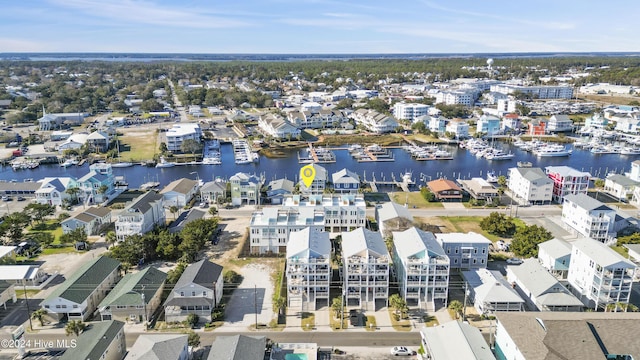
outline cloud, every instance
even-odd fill
[[[53,51],[49,43],[43,43],[29,40],[25,40],[17,38],[0,38],[0,49],[11,52],[32,52]]]
[[[160,5],[150,1],[125,0],[98,1],[94,0],[51,0],[51,2],[62,8],[78,11],[87,15],[100,18],[108,19],[117,23],[131,23],[157,25],[165,27],[202,28],[226,28],[251,26],[248,22],[232,19],[225,16],[214,15],[210,10],[192,9],[185,7],[172,7]]]

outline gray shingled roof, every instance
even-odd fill
[[[265,356],[266,338],[264,337],[240,335],[235,335],[231,336],[217,336],[211,347],[207,360],[263,360]]]
[[[553,181],[543,172],[541,168],[514,168],[520,173],[522,177],[537,185],[549,184],[553,184]]]
[[[162,200],[163,196],[154,191],[150,191],[143,194],[137,198],[130,204],[129,204],[125,210],[126,211],[131,209],[136,210],[141,213],[146,213],[151,207],[151,203]]]
[[[180,359],[180,356],[187,345],[188,341],[188,334],[141,334],[138,338],[127,354],[126,359],[129,360],[176,360]]]
[[[579,194],[569,194],[564,197],[565,201],[569,201],[575,204],[579,207],[589,211],[598,209],[599,210],[612,210],[603,203],[591,197],[586,194],[581,193]]]
[[[376,209],[378,216],[378,220],[382,222],[399,217],[407,219],[410,221],[413,221],[413,217],[407,208],[401,205],[397,204],[393,202],[386,202]]]
[[[81,333],[77,340],[76,346],[68,348],[59,360],[88,360],[101,359],[101,357],[123,327],[125,323],[115,320],[110,321],[94,322],[89,324],[88,329]]]
[[[630,178],[620,174],[616,174],[609,176],[605,179],[608,181],[611,181],[615,183],[623,186],[626,187],[632,186],[639,185],[640,183],[631,179]]]
[[[193,188],[197,186],[198,182],[197,181],[185,178],[184,178],[173,181],[160,191],[162,195],[168,192],[176,192],[182,194],[188,194]]]
[[[120,262],[112,258],[104,256],[100,256],[86,263],[72,274],[67,280],[56,288],[45,300],[46,301],[60,297],[76,303],[82,303],[95,289],[110,274],[120,266]]]
[[[177,283],[175,284],[175,288],[179,288],[187,285],[191,283],[195,283],[204,287],[211,289],[222,273],[223,267],[208,260],[205,259],[189,265],[184,271]]]

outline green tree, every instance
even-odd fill
[[[39,321],[40,325],[40,326],[44,326],[44,318],[48,313],[48,311],[47,310],[43,308],[40,308],[36,310],[31,314],[31,319]]]
[[[594,182],[594,187],[599,189],[604,188],[605,184],[605,180],[603,179],[596,179]]]
[[[502,187],[506,186],[507,182],[507,177],[503,175],[499,175],[497,181],[498,185]]]
[[[420,188],[420,193],[425,200],[429,202],[432,202],[436,200],[435,194],[434,194],[430,191],[428,187],[424,186]]]
[[[196,333],[192,331],[191,330],[188,334],[188,345],[195,348],[199,346],[200,344],[200,336]]]
[[[406,300],[402,298],[399,294],[394,294],[389,297],[389,305],[394,309],[395,313],[399,315],[404,313],[407,309],[407,305]]]
[[[199,320],[199,318],[197,314],[191,313],[187,315],[185,322],[186,325],[192,328],[196,326],[198,324]]]
[[[505,215],[501,213],[496,212],[492,212],[490,215],[482,219],[480,223],[480,228],[492,234],[500,236],[509,236],[513,235],[516,230],[516,227],[514,223],[512,218]]]
[[[45,217],[53,215],[55,212],[55,206],[47,204],[31,203],[25,207],[23,211],[31,217],[35,221],[39,223],[43,221]]]
[[[340,297],[334,297],[332,301],[331,308],[334,313],[335,318],[340,318],[343,311],[343,306],[342,297],[338,296]]]
[[[181,147],[182,152],[187,153],[192,153],[193,156],[194,154],[202,149],[202,145],[199,141],[192,139],[187,139],[182,142]]]
[[[164,154],[169,151],[168,150],[167,144],[165,142],[161,142],[159,146],[159,150],[161,154]]]
[[[39,244],[44,247],[49,247],[53,242],[55,240],[53,234],[49,232],[36,232],[29,234],[30,239],[34,240],[35,241]]]
[[[175,233],[171,233],[167,230],[163,230],[159,232],[157,237],[158,243],[157,242],[156,252],[162,259],[169,260],[173,261],[178,259],[182,254],[179,248],[180,243],[181,239],[179,235]]]
[[[449,303],[448,308],[449,310],[453,311],[456,317],[457,320],[462,313],[463,311],[463,305],[460,301],[456,300],[454,300]]]
[[[3,222],[0,225],[0,234],[7,236],[10,243],[15,244],[19,243],[23,238],[23,232],[27,225],[29,225],[32,219],[26,214],[22,212],[14,212],[5,217]]]
[[[74,334],[76,337],[85,330],[86,326],[86,324],[79,320],[70,320],[65,326],[65,332],[67,336]]]
[[[185,225],[180,234],[182,241],[178,248],[183,252],[182,258],[187,262],[191,262],[195,260],[199,251],[203,248],[205,244],[213,235],[217,228],[217,219],[198,219]]]
[[[72,197],[74,201],[74,203],[78,203],[78,195],[83,191],[78,187],[68,187],[64,192]]]
[[[286,301],[284,297],[280,296],[278,296],[274,299],[273,304],[274,310],[277,311],[278,315],[282,315],[284,313],[283,309],[284,310],[286,305]]]
[[[216,216],[218,215],[218,211],[217,207],[213,206],[211,206],[208,211],[209,214],[215,217]]]
[[[117,239],[116,233],[114,231],[110,231],[106,233],[105,238],[105,242],[110,246],[116,243]]]
[[[73,229],[71,232],[64,234],[60,236],[60,242],[62,243],[73,244],[80,242],[86,242],[88,237],[84,227],[80,227]]]
[[[542,227],[537,225],[531,225],[520,228],[516,231],[513,237],[510,248],[512,252],[518,256],[525,258],[532,257],[537,257],[538,253],[538,244],[544,242],[553,238],[552,234],[549,231]]]
[[[167,283],[170,284],[175,284],[178,280],[186,268],[187,267],[187,263],[183,262],[179,262],[175,268],[171,270],[168,271],[167,276]]]

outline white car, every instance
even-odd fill
[[[506,260],[506,263],[512,265],[518,265],[523,263],[523,260],[519,258],[510,258]]]
[[[402,346],[395,346],[397,347],[393,347],[390,351],[391,355],[398,356],[409,356],[416,355],[416,352],[406,347]]]

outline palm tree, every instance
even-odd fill
[[[406,307],[406,301],[398,294],[394,294],[389,297],[389,304],[394,310],[396,314],[398,314],[402,312]]]
[[[273,304],[274,308],[278,311],[278,315],[282,315],[284,308],[285,310],[286,301],[284,297],[280,296],[275,299]]]
[[[81,191],[82,190],[78,187],[68,187],[64,192],[72,196],[74,200],[74,204],[78,202],[78,195]]]
[[[105,239],[106,243],[110,245],[112,245],[117,241],[116,234],[114,231],[110,231],[106,233]]]
[[[448,309],[454,312],[457,320],[462,312],[463,308],[463,306],[461,302],[457,300],[454,300],[450,302],[448,306]]]
[[[41,308],[35,311],[31,314],[31,318],[34,320],[38,320],[40,324],[40,326],[44,326],[44,315],[45,317],[48,313],[47,309]]]
[[[208,211],[210,215],[214,216],[214,217],[218,214],[218,210],[217,207],[213,206],[211,207],[210,207]]]
[[[176,206],[174,205],[169,207],[169,211],[173,214],[174,218],[175,221],[176,219],[176,214],[179,210],[180,209]]]
[[[332,304],[331,307],[334,312],[335,317],[338,319],[343,311],[342,297],[336,297],[332,300]]]
[[[65,332],[67,336],[72,335],[70,334],[75,334],[76,337],[85,330],[86,326],[86,324],[79,320],[70,320],[65,326]]]

